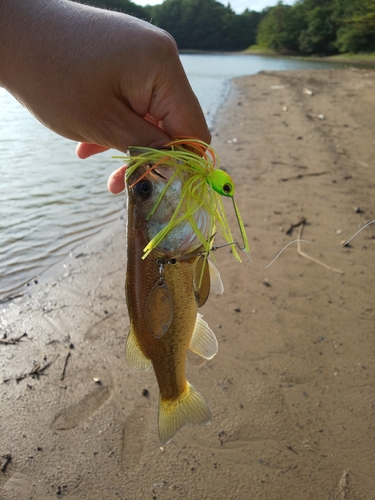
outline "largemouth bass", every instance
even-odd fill
[[[215,335],[197,310],[205,303],[211,290],[222,294],[223,286],[218,271],[207,259],[216,229],[217,217],[223,217],[222,209],[217,207],[208,184],[182,163],[170,158],[167,152],[161,153],[161,159],[156,162],[143,161],[140,149],[130,150],[130,163],[126,177],[127,197],[128,201],[126,297],[130,320],[130,328],[126,345],[126,361],[134,370],[147,370],[153,365],[160,392],[158,416],[159,437],[162,444],[168,443],[185,424],[208,424],[211,420],[211,411],[200,393],[186,380],[185,371],[186,356],[189,349],[206,359],[210,359],[216,354],[218,347]],[[132,160],[136,155],[139,160],[132,166]]]

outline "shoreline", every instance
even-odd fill
[[[373,283],[375,226],[368,227],[346,248],[330,251],[375,216],[374,183],[375,71],[330,69],[262,73],[233,80],[231,91],[213,123],[213,145],[236,185],[235,197],[249,236],[252,262],[236,263],[228,250],[222,249],[215,254],[225,289],[223,296],[211,296],[201,312],[219,339],[219,354],[209,362],[189,354],[187,366],[188,378],[210,404],[214,417],[210,427],[185,427],[166,448],[160,449],[156,427],[158,392],[153,372],[134,373],[125,365],[124,348],[129,322],[124,298],[125,252],[123,220],[85,255],[67,261],[63,274],[40,283],[28,298],[14,300],[1,317],[2,332],[15,343],[0,344],[1,396],[0,455],[11,457],[0,474],[0,496],[6,500],[44,500],[61,497],[67,500],[166,499],[232,498],[265,500],[347,498],[370,498],[375,488],[375,438],[373,397],[375,374],[373,334],[375,316]],[[331,269],[298,255],[296,246],[289,247],[270,268],[264,269],[281,248],[297,237],[300,227],[290,228],[305,217],[302,237],[317,245],[303,244],[302,250]],[[231,204],[226,204],[234,237],[240,237]]]
[[[362,66],[369,69],[375,67],[375,53],[370,53],[350,54],[350,53],[331,55],[333,56],[319,55],[289,54],[279,53],[270,49],[266,50],[249,48],[249,49],[239,52],[248,55],[257,55],[275,57],[283,57],[287,59],[293,59],[311,61],[315,61],[342,64],[351,64],[354,66]]]
[[[238,55],[271,57],[301,60],[322,62],[338,64],[349,64],[355,66],[353,67],[375,68],[375,57],[374,53],[366,54],[339,54],[331,56],[327,56],[311,55],[311,56],[300,54],[285,54],[270,50],[255,49],[253,50],[249,49],[241,51],[231,52],[219,51],[191,50],[185,49],[187,50],[179,50],[179,54],[205,54],[216,55]]]

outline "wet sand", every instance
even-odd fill
[[[229,97],[217,119],[212,142],[237,185],[236,199],[249,233],[252,262],[237,263],[225,248],[215,254],[225,287],[223,296],[211,296],[201,313],[217,335],[220,350],[213,360],[205,361],[189,353],[187,372],[189,381],[202,393],[213,411],[213,422],[207,427],[184,427],[167,447],[160,448],[157,433],[158,388],[153,373],[133,373],[124,363],[124,346],[129,323],[124,300],[125,256],[124,220],[112,225],[100,241],[93,241],[76,251],[47,278],[2,310],[0,328],[0,498],[6,500],[41,500],[59,498],[72,500],[161,499],[354,500],[375,498],[375,377],[374,317],[375,225],[368,227],[344,248],[332,250],[375,217],[375,71],[351,69],[297,72],[267,72],[235,80]],[[329,267],[298,254],[296,243],[287,248],[270,268],[264,269],[285,245],[297,238],[302,228],[302,237],[316,245],[302,244],[300,250]],[[232,228],[237,224],[228,203]]]

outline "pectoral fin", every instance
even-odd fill
[[[218,343],[215,335],[206,322],[202,319],[202,315],[198,313],[195,327],[191,341],[190,348],[193,352],[197,354],[206,359],[212,359],[216,354],[218,350]]]
[[[208,263],[209,265],[210,279],[211,283],[210,287],[210,291],[217,294],[222,294],[224,291],[224,286],[220,276],[220,274],[218,270],[214,264],[209,259]]]
[[[136,371],[147,371],[151,366],[151,360],[146,357],[141,350],[138,343],[133,329],[131,327],[126,342],[125,358],[127,363],[129,367]]]

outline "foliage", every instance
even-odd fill
[[[225,6],[216,0],[166,0],[161,4],[148,8],[153,23],[159,27],[168,31],[175,39],[179,48],[183,50],[243,50],[255,41],[256,29],[262,14],[246,10],[242,15],[236,15],[229,5]]]
[[[340,26],[337,33],[336,47],[342,52],[352,52],[357,53],[361,51],[375,51],[375,0],[337,0],[338,7],[337,12],[337,16],[340,21]]]
[[[303,20],[304,26],[301,30],[298,38],[299,44],[298,50],[305,53],[330,53],[335,52],[336,26],[333,17],[334,10],[332,0],[305,0],[304,2],[297,5],[295,10],[300,10],[300,15]]]
[[[259,26],[257,40],[257,44],[263,47],[272,49],[278,51],[290,51],[298,49],[297,43],[298,31],[294,25],[294,20],[291,14],[292,7],[284,5],[280,2],[273,8],[269,9],[268,13],[261,22]]]
[[[340,52],[350,52],[354,53],[375,51],[375,0],[298,0],[293,6],[285,5],[280,1],[275,7],[269,7],[260,12],[246,10],[240,15],[234,12],[229,3],[225,5],[216,0],[164,0],[160,5],[141,7],[129,0],[74,0],[79,2],[126,13],[151,22],[155,25],[169,32],[175,39],[180,50],[238,51],[246,49],[250,46],[256,44],[264,49],[292,53],[331,55]]]
[[[371,51],[375,50],[375,0],[300,0],[291,7],[284,5],[280,2],[274,7],[269,9],[258,27],[257,44],[280,51],[294,51],[309,54],[332,54],[336,52],[348,52]]]

